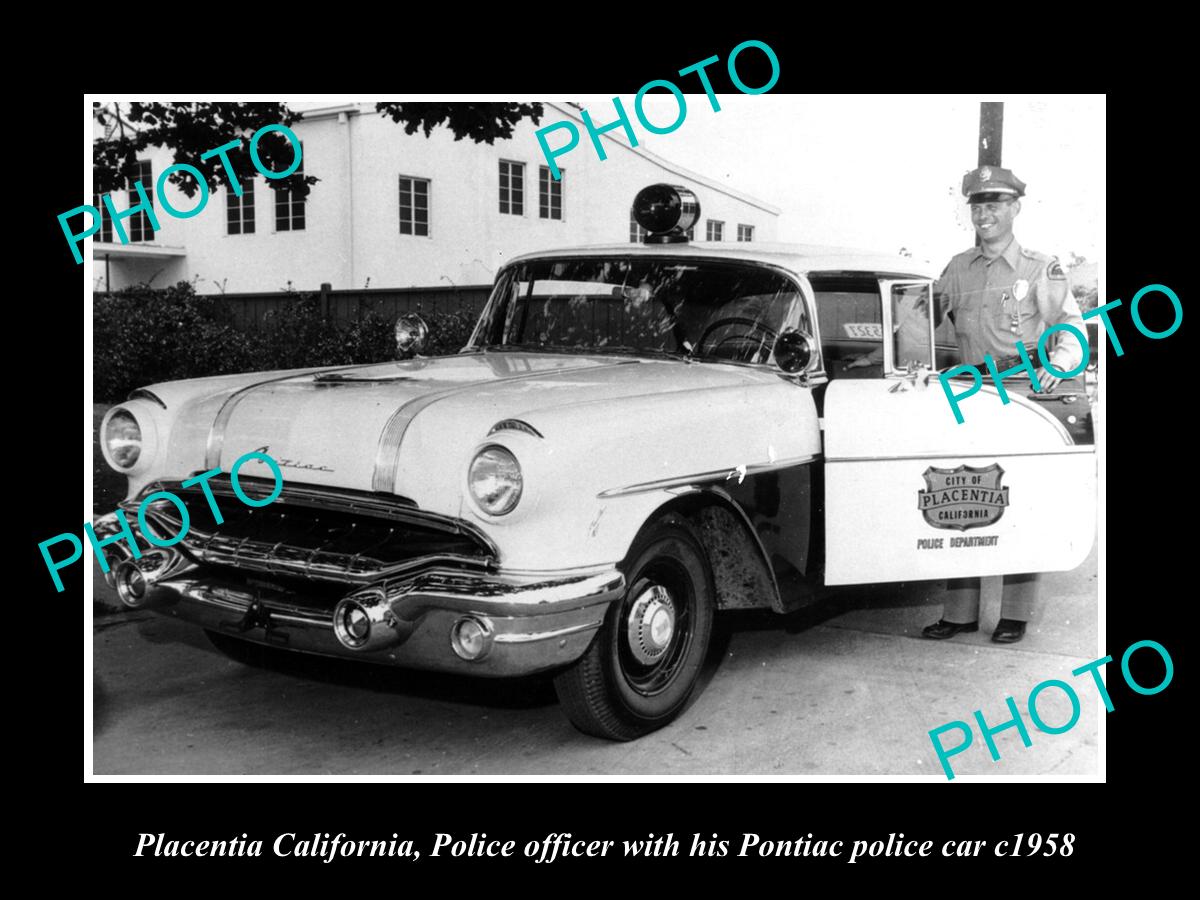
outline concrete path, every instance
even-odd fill
[[[724,614],[702,692],[676,723],[636,742],[619,744],[595,740],[576,732],[560,712],[548,678],[496,682],[388,669],[334,660],[276,657],[264,668],[243,665],[224,658],[195,627],[143,612],[96,616],[94,628],[94,774],[282,774],[711,776],[864,775],[943,776],[927,732],[955,718],[969,722],[977,708],[993,726],[1006,720],[1005,696],[1014,696],[1034,744],[1026,750],[1014,728],[995,736],[1002,760],[993,763],[980,735],[954,762],[955,773],[999,777],[1098,776],[1097,726],[1103,710],[1089,676],[1073,677],[1069,671],[1097,658],[1095,551],[1079,570],[1045,576],[1042,603],[1024,641],[1012,647],[989,643],[999,603],[986,595],[980,633],[942,642],[923,640],[919,630],[939,617],[941,582],[851,589],[797,615]],[[1050,735],[1034,730],[1025,711],[1030,689],[1047,678],[1072,682],[1083,702],[1081,718],[1066,734]],[[1049,726],[1065,724],[1072,712],[1064,694],[1052,689],[1039,697],[1038,712]],[[115,600],[100,576],[95,578],[99,603]]]

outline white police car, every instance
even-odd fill
[[[697,682],[717,611],[732,608],[795,609],[823,586],[1068,569],[1084,561],[1094,529],[1095,455],[1040,404],[1014,394],[1006,406],[985,386],[965,424],[957,425],[933,372],[954,362],[929,319],[932,274],[899,257],[828,248],[689,244],[683,234],[700,215],[696,198],[684,189],[658,184],[641,192],[635,205],[647,242],[529,254],[505,265],[468,346],[458,355],[359,366],[219,377],[151,385],[108,412],[101,430],[106,459],[129,477],[128,514],[155,491],[170,491],[188,507],[190,528],[177,545],[152,547],[130,514],[138,555],[120,538],[106,544],[110,577],[125,603],[197,623],[228,649],[244,641],[387,664],[487,676],[550,671],[570,721],[589,734],[628,740],[663,726],[683,709]],[[278,460],[286,483],[275,501],[259,509],[234,499],[231,463],[255,452]],[[146,504],[142,520],[161,536],[179,534],[183,520],[177,504],[160,498]],[[263,497],[275,485],[267,466],[252,456],[237,473],[243,490]],[[424,323],[406,318],[396,328],[403,350],[419,351]],[[101,539],[121,535],[124,521],[113,514],[95,524]],[[184,480],[215,470],[207,479],[184,488]]]

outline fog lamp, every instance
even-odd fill
[[[461,658],[468,661],[476,661],[485,657],[490,649],[493,639],[493,632],[490,626],[483,620],[472,617],[464,617],[455,623],[451,632],[451,642],[454,652]]]
[[[333,630],[338,641],[347,649],[368,653],[382,650],[401,642],[408,634],[398,627],[397,620],[380,590],[365,590],[341,599],[333,611]]]
[[[135,609],[142,607],[146,602],[148,585],[145,576],[135,563],[127,561],[119,565],[115,571],[115,587],[120,599],[127,607]]]
[[[334,623],[336,636],[343,645],[351,649],[359,649],[366,644],[370,636],[371,626],[370,617],[364,608],[355,601],[342,600],[335,612]]]

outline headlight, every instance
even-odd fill
[[[474,458],[470,466],[468,475],[469,487],[475,502],[488,514],[498,516],[511,512],[519,502],[524,486],[520,467],[513,454],[503,447],[493,445],[484,448]]]
[[[109,459],[117,468],[124,469],[132,468],[140,457],[143,442],[142,431],[136,418],[125,409],[114,412],[109,418],[105,426],[104,441]]]

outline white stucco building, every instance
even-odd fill
[[[154,197],[160,228],[156,233],[124,219],[131,243],[118,243],[108,222],[92,245],[96,289],[105,291],[148,280],[156,287],[194,278],[199,293],[276,291],[289,286],[306,292],[329,282],[334,289],[371,288],[489,284],[503,261],[522,252],[567,245],[631,240],[630,206],[638,189],[663,180],[691,188],[700,199],[703,217],[695,229],[695,239],[775,241],[780,209],[628,144],[620,130],[602,134],[608,159],[598,160],[575,106],[548,102],[539,127],[523,119],[510,139],[478,144],[467,138],[457,142],[446,126],[410,135],[367,103],[309,108],[292,128],[303,144],[303,171],[320,179],[304,202],[277,198],[264,177],[255,173],[252,198],[230,199],[227,188],[214,192],[202,212],[188,219],[172,218]],[[571,119],[580,131],[580,145],[557,160],[564,174],[560,184],[551,180],[535,134],[536,128]],[[141,156],[142,180],[152,185],[173,159],[170,150],[153,148]],[[167,199],[176,209],[189,210],[197,203],[166,184]],[[129,194],[123,190],[111,197],[117,211],[129,208]],[[238,172],[244,185],[251,174]]]

